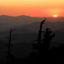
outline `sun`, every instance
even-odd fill
[[[59,16],[57,15],[53,15],[54,18],[57,18]]]

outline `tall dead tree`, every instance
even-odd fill
[[[38,49],[39,52],[41,49],[41,37],[43,30],[42,32],[42,27],[46,19],[45,18],[42,22],[41,20],[40,27],[38,34],[38,39],[36,40],[37,42],[37,44],[34,43],[33,46],[34,49]],[[34,42],[34,41],[33,40],[33,42]]]
[[[40,27],[40,29],[38,34],[38,38],[37,43],[40,47],[41,41],[41,37],[42,31],[42,27],[46,19],[45,19],[41,22]]]
[[[15,30],[10,29],[9,36],[9,40],[8,45],[9,43],[8,47],[8,51],[7,58],[7,64],[11,64],[9,63],[10,59],[10,50],[11,42],[12,32]]]

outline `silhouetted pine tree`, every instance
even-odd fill
[[[46,30],[44,32],[44,37],[41,41],[41,37],[40,35],[40,40],[38,41],[37,39],[37,43],[34,43],[33,45],[33,49],[36,49],[38,51],[36,52],[32,52],[31,55],[32,59],[34,59],[33,62],[35,60],[37,63],[40,62],[38,63],[42,62],[43,64],[42,59],[44,62],[48,60],[49,57],[50,56],[48,48],[50,43],[51,43],[51,41],[55,35],[56,34],[52,33],[52,30],[48,28],[46,28]],[[38,38],[39,38],[39,37],[38,36]],[[48,55],[49,55],[49,56],[48,56]]]
[[[55,35],[56,34],[52,33],[51,29],[47,28],[46,27],[46,31],[44,31],[44,36],[43,40],[40,40],[40,44],[38,46],[38,43],[33,43],[33,49],[36,49],[40,51],[40,52],[44,50],[47,50],[49,46],[49,45],[51,42],[51,41]]]
[[[44,50],[48,50],[49,44],[50,44],[52,39],[53,39],[55,35],[56,34],[52,33],[51,29],[47,28],[46,27],[46,31],[44,33],[44,38],[42,44],[42,49]]]
[[[43,22],[41,22],[40,29],[39,31],[37,43],[34,43],[33,45],[33,49],[39,50],[38,51],[38,53],[41,53],[48,50],[49,44],[50,44],[52,39],[55,35],[56,34],[53,34],[51,29],[47,28],[46,29],[44,32],[44,38],[41,40],[42,26]],[[45,21],[45,20],[44,19],[44,21]]]

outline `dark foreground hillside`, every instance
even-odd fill
[[[26,63],[30,64],[34,64],[37,63],[35,64],[39,63],[43,63],[46,62],[44,63],[48,62],[49,63],[54,62],[52,63],[58,62],[62,62],[64,59],[63,60],[64,56],[64,45],[63,44],[56,47],[52,47],[51,45],[47,51],[42,51],[42,53],[39,53],[38,51],[31,49],[33,48],[32,44],[26,43],[21,43],[17,44],[13,44],[11,47],[11,54],[12,54],[11,58],[14,58],[11,60],[14,60],[10,62],[13,62],[10,64],[17,64],[15,63],[19,64],[17,63],[22,64],[26,64]],[[8,46],[6,45],[8,44],[0,43],[0,64],[8,64],[6,63],[7,57],[7,52],[6,54],[7,49],[8,48],[4,46]]]

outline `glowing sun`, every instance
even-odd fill
[[[59,16],[57,15],[53,15],[54,18],[57,18]]]

